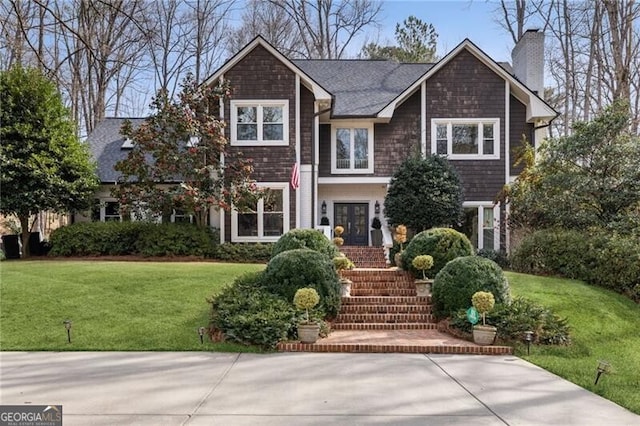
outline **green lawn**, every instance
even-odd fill
[[[588,286],[580,281],[507,273],[514,295],[525,296],[553,309],[559,315],[568,318],[571,327],[572,345],[567,347],[553,346],[531,346],[531,356],[526,356],[526,346],[518,346],[517,355],[566,379],[640,414],[640,306],[629,299],[602,288]],[[598,385],[594,385],[596,368],[598,360],[607,360],[612,366],[612,373],[601,377]]]
[[[245,271],[262,269],[262,265],[199,263],[55,261],[9,261],[0,263],[0,350],[42,351],[87,350],[256,351],[256,349],[239,345],[207,342],[201,346],[196,329],[208,323],[209,307],[205,299]],[[556,374],[640,414],[640,306],[620,295],[576,281],[508,273],[513,293],[528,297],[554,309],[561,316],[568,317],[572,330],[573,345],[567,347],[533,346],[529,357],[523,344],[516,347],[518,355]],[[596,363],[602,359],[612,363],[613,371],[594,386]],[[63,322],[66,318],[73,320],[72,343],[67,343]]]
[[[150,350],[185,351],[204,350],[227,351],[256,351],[256,349],[233,344],[206,342],[200,345],[197,328],[208,324],[209,308],[206,298],[243,272],[263,268],[259,265],[202,263],[56,261],[8,261],[0,263],[0,350],[45,350],[59,351],[70,350]],[[63,322],[66,318],[72,320],[72,343],[68,344]]]

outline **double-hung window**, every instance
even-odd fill
[[[257,200],[251,205],[241,212],[234,209],[231,214],[232,236],[232,242],[275,242],[285,233],[289,230],[289,187],[288,183],[258,183],[258,187],[263,190],[263,197]]]
[[[452,159],[500,159],[499,119],[432,119],[432,152],[441,155],[445,155]]]
[[[374,171],[373,144],[373,125],[352,124],[345,124],[340,123],[332,125],[331,163],[332,167],[332,173],[336,174],[345,173],[371,173]]]
[[[467,236],[476,249],[489,249],[498,250],[500,246],[499,235],[499,222],[500,212],[499,207],[488,203],[465,202],[463,205],[464,211],[464,217],[459,230]]]
[[[288,129],[288,100],[231,100],[231,145],[245,146],[256,145],[275,146],[289,144]]]

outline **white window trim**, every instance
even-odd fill
[[[454,160],[485,160],[500,159],[500,118],[435,118],[431,120],[431,152],[437,155],[437,125],[447,124],[447,158]],[[479,126],[478,133],[478,138],[479,154],[453,154],[452,139],[452,124],[470,124]],[[493,154],[483,155],[484,144],[483,143],[483,133],[480,124],[493,124],[494,130],[494,139]]]
[[[230,104],[231,114],[231,146],[289,146],[289,100],[231,100]],[[283,140],[272,140],[266,141],[262,140],[263,131],[262,130],[262,107],[273,107],[275,106],[283,107]],[[254,141],[241,141],[237,140],[237,122],[238,118],[237,111],[237,107],[257,107],[257,124],[258,128],[257,133],[258,139]]]
[[[191,214],[177,214],[177,210],[175,209],[173,209],[170,218],[170,222],[172,223],[176,223],[176,218],[178,217],[182,217],[187,218],[189,219],[188,223],[193,223],[194,219],[193,215]]]
[[[463,208],[477,208],[477,218],[478,222],[477,225],[478,232],[476,244],[477,249],[479,250],[484,248],[484,208],[493,208],[494,224],[494,245],[493,250],[500,250],[500,205],[489,201],[485,202],[463,202]]]
[[[118,200],[114,198],[100,198],[100,222],[107,222],[106,217],[107,219],[106,212],[106,204],[109,203],[118,203]],[[122,213],[117,216],[119,217],[118,221],[122,222],[123,220]],[[109,216],[112,217],[116,217],[114,216]]]
[[[332,174],[369,174],[374,172],[374,127],[373,123],[352,122],[337,122],[331,124],[331,168]],[[348,169],[338,169],[336,159],[337,143],[336,132],[338,128],[344,128],[353,130],[354,128],[367,129],[368,141],[368,168],[364,169],[357,169],[352,167]],[[355,164],[354,157],[354,144],[351,142],[350,163],[351,165]],[[351,134],[353,139],[354,132],[352,130]]]
[[[232,209],[231,214],[231,242],[276,242],[281,236],[263,236],[264,231],[263,226],[264,217],[263,214],[263,202],[261,198],[258,202],[258,236],[238,236],[238,212],[236,209]],[[283,191],[283,234],[289,231],[290,217],[289,186],[289,182],[257,182],[256,184],[258,188],[266,188]]]

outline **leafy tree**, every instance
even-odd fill
[[[0,139],[2,143],[0,154],[2,198],[0,213],[7,215],[17,215],[22,229],[23,257],[29,257],[28,242],[30,229],[29,218],[41,211],[47,210],[60,212],[87,208],[98,182],[88,149],[76,136],[76,127],[55,85],[38,70],[16,67],[0,73]]]
[[[125,159],[116,164],[115,169],[121,172],[119,183],[111,192],[118,198],[122,209],[142,218],[147,218],[159,215],[165,217],[170,215],[173,209],[179,209],[194,215],[197,225],[205,225],[210,207],[228,209],[232,204],[241,210],[258,195],[255,184],[250,178],[253,168],[250,160],[246,160],[237,155],[229,156],[227,140],[224,135],[224,123],[219,120],[219,101],[229,95],[229,88],[225,86],[198,86],[190,74],[182,84],[182,90],[177,100],[171,100],[165,91],[160,91],[150,106],[155,112],[135,130],[129,121],[124,123],[121,133],[133,142],[133,148]]]
[[[438,36],[432,24],[428,24],[419,19],[414,16],[409,16],[403,23],[403,28],[397,23],[395,32],[396,46],[381,46],[375,43],[371,43],[363,47],[362,56],[369,59],[386,59],[404,63],[433,62],[436,60],[436,45]]]
[[[508,195],[511,202],[511,221],[513,225],[534,228],[562,227],[568,229],[583,229],[590,227],[616,229],[624,233],[640,229],[640,138],[629,131],[630,118],[628,104],[619,101],[604,110],[602,114],[590,122],[575,122],[572,135],[548,140],[541,148],[538,163],[532,162],[532,149],[525,150],[526,169],[509,190]]]
[[[453,167],[444,157],[432,155],[425,158],[417,156],[411,157],[404,161],[393,175],[385,199],[385,209],[384,213],[392,226],[403,224],[417,232],[439,226],[452,226],[458,223],[462,213],[463,192],[458,175]]]

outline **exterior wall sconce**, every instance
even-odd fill
[[[321,211],[322,215],[326,215],[327,211],[327,206],[325,201],[323,201],[321,205]]]
[[[67,319],[68,320],[63,321],[64,326],[67,332],[68,339],[68,343],[71,343],[71,339],[70,334],[72,326],[72,321]]]
[[[374,211],[377,216],[380,212],[380,204],[378,200],[376,200],[374,207]]]

